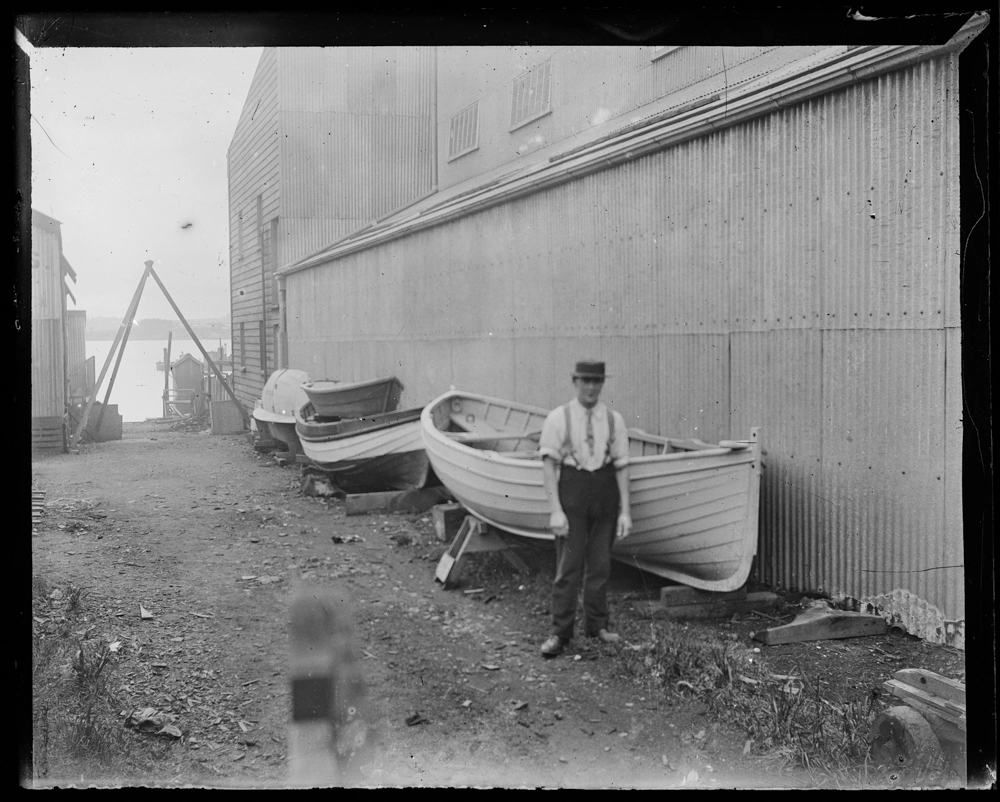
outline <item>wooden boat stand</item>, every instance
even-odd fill
[[[460,577],[460,560],[469,554],[499,551],[523,577],[530,573],[530,569],[514,551],[502,533],[475,517],[468,514],[460,527],[450,547],[441,557],[435,575],[435,580],[440,582],[447,590],[456,586]]]
[[[918,781],[921,774],[938,771],[945,765],[951,768],[962,782],[966,779],[966,752],[967,748],[966,699],[965,684],[924,669],[903,669],[882,685],[887,692],[906,704],[886,709],[872,723],[869,738],[874,758],[881,764],[902,775],[913,773]]]

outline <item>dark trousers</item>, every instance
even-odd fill
[[[555,539],[557,563],[551,603],[552,619],[552,634],[568,640],[573,636],[578,595],[582,584],[586,634],[595,635],[608,624],[606,588],[611,568],[611,552],[620,504],[614,466],[609,465],[596,471],[590,472],[562,466],[558,487],[560,502],[569,522],[569,535]]]

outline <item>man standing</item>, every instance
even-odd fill
[[[628,465],[628,436],[623,417],[598,401],[606,377],[604,361],[579,361],[572,376],[577,397],[550,413],[544,422],[540,440],[545,488],[550,507],[549,527],[555,537],[557,564],[552,593],[552,633],[540,648],[544,657],[553,657],[561,653],[573,635],[578,595],[582,584],[586,634],[608,644],[618,641],[619,635],[609,630],[606,588],[611,568],[611,550],[614,540],[626,537],[631,529]]]

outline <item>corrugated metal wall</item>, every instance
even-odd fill
[[[654,60],[655,47],[538,46],[532,47],[439,48],[441,83],[448,88],[440,97],[438,115],[438,148],[443,155],[448,153],[449,122],[452,116],[475,101],[479,102],[479,148],[451,162],[441,161],[440,184],[445,188],[503,165],[516,166],[523,154],[556,143],[614,120],[617,128],[661,110],[665,100],[673,108],[731,90],[823,50],[819,47],[682,47]],[[551,59],[551,113],[513,132],[509,132],[513,81],[522,73],[547,59]]]
[[[265,49],[230,148],[231,287],[236,367],[234,392],[249,409],[260,396],[268,374],[278,367],[278,310],[270,273],[273,268],[297,260],[429,191],[434,179],[433,136],[433,50],[429,48],[368,48]]]
[[[434,50],[427,47],[352,48],[279,50],[278,74],[281,138],[282,217],[287,234],[282,257],[283,264],[295,261],[348,234],[427,192],[434,182],[433,134]]]
[[[33,212],[31,249],[32,255],[31,296],[32,318],[32,334],[31,413],[33,418],[62,419],[65,403],[62,318],[63,294],[65,290],[61,265],[61,240],[58,222]]]
[[[86,310],[68,310],[66,316],[67,379],[71,396],[76,397],[83,397],[85,393],[86,383]]]
[[[708,440],[746,436],[753,425],[761,425],[766,453],[757,577],[773,585],[858,599],[931,641],[964,642],[961,487],[957,54],[908,68],[579,180],[339,259],[331,264],[287,277],[291,366],[347,380],[395,373],[406,385],[403,404],[421,405],[452,385],[549,407],[571,396],[569,368],[581,355],[603,356],[614,374],[605,395],[633,424],[666,434],[696,435]]]

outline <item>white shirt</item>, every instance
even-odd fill
[[[597,470],[604,465],[609,435],[607,406],[599,401],[590,411],[575,398],[569,402],[572,450],[567,453],[562,452],[566,437],[566,417],[562,405],[551,411],[544,422],[538,449],[544,457],[550,457],[559,462],[589,471]],[[628,435],[624,420],[620,413],[612,411],[615,433],[609,452],[616,469],[626,466],[629,460]],[[587,442],[587,422],[588,412],[592,413],[593,445],[592,449]]]

